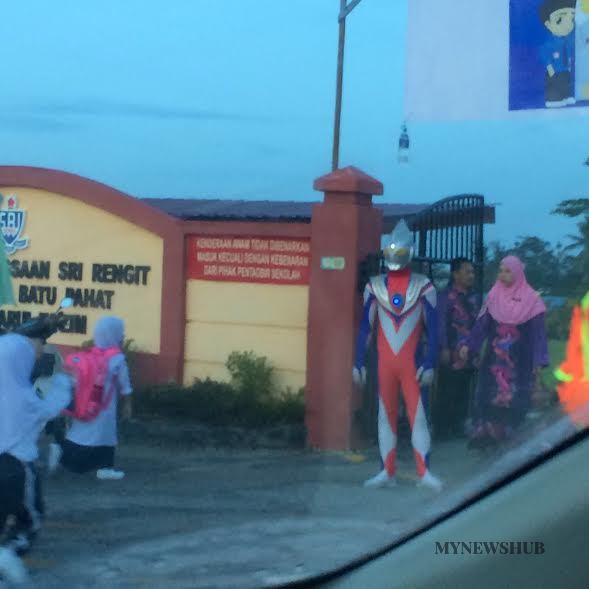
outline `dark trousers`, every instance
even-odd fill
[[[570,72],[561,72],[551,76],[546,73],[545,82],[545,102],[559,102],[573,96],[572,78]]]
[[[454,370],[447,366],[441,366],[439,370],[433,413],[433,428],[436,436],[464,435],[464,425],[467,418],[472,392],[473,370]]]
[[[94,470],[106,468],[114,468],[115,454],[115,447],[111,446],[84,446],[76,444],[66,439],[62,445],[63,453],[61,463],[66,469],[77,474],[82,474]]]
[[[46,424],[45,431],[46,435],[53,437],[55,443],[62,445],[65,440],[66,432],[66,422],[65,418],[60,416],[50,421]]]
[[[41,483],[40,478],[33,464],[29,463],[23,463],[10,454],[5,453],[0,455],[0,531],[4,537],[4,543],[10,545],[20,554],[27,552],[40,528],[44,512]],[[11,515],[14,519],[10,529],[6,529],[8,520]]]

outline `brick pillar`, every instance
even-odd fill
[[[317,449],[347,450],[356,446],[359,435],[354,426],[354,414],[359,405],[359,396],[353,385],[352,378],[357,330],[362,308],[362,300],[357,288],[359,262],[367,255],[380,249],[383,220],[382,211],[372,206],[372,195],[382,195],[383,185],[354,167],[347,167],[315,180],[314,189],[324,192],[324,202],[314,206],[312,217],[311,268],[307,351],[306,406],[306,421],[309,444]],[[342,257],[345,265],[341,268]]]

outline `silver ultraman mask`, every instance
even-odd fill
[[[405,221],[402,218],[395,227],[388,239],[383,250],[383,255],[386,267],[391,271],[398,271],[404,269],[411,263],[414,253],[414,242],[413,235]]]

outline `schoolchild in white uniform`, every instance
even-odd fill
[[[49,467],[52,471],[59,462],[68,470],[80,474],[96,470],[96,477],[101,480],[118,480],[123,478],[125,473],[114,468],[115,460],[115,450],[118,442],[117,429],[118,397],[124,397],[123,418],[131,418],[131,398],[132,390],[127,363],[122,351],[109,359],[109,367],[104,386],[105,394],[110,395],[110,403],[93,421],[82,421],[73,419],[65,440],[61,446],[54,444],[50,447]],[[94,346],[105,350],[115,347],[122,347],[126,328],[122,319],[110,316],[101,318],[96,324],[94,334]]]
[[[8,520],[12,515],[18,523],[15,529],[10,530],[0,549],[0,576],[16,581],[24,575],[24,570],[16,554],[24,554],[30,547],[40,527],[43,514],[43,505],[40,482],[35,465],[39,455],[38,440],[47,422],[59,415],[72,402],[73,380],[64,374],[55,374],[46,386],[46,394],[43,398],[36,391],[31,381],[32,372],[40,350],[35,348],[35,342],[19,335],[9,334],[0,337],[0,532],[5,532]]]

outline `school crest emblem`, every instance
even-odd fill
[[[0,226],[3,239],[5,243],[5,250],[7,255],[11,255],[18,251],[29,247],[29,237],[23,236],[26,220],[26,211],[18,207],[18,201],[16,195],[9,195],[5,197],[0,194],[0,200],[1,204],[0,213]]]

